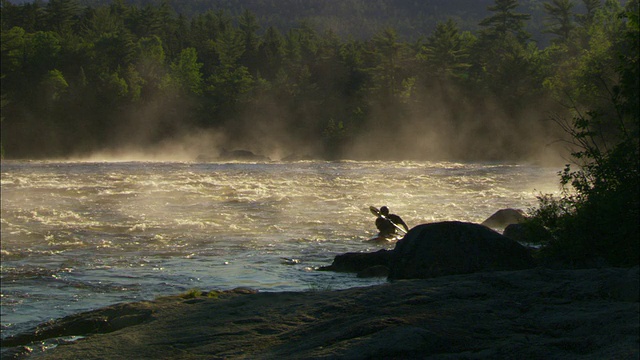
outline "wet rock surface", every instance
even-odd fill
[[[639,339],[638,267],[630,269],[553,270],[545,268],[445,276],[431,279],[399,280],[377,286],[334,291],[263,293],[245,291],[205,294],[188,299],[177,296],[161,298],[151,302],[118,305],[74,316],[75,321],[103,316],[112,319],[139,314],[144,309],[151,311],[151,316],[110,332],[94,332],[85,338],[29,357],[35,359],[112,359],[135,358],[174,359],[275,359],[288,358],[311,359],[385,359],[392,358],[471,359],[521,358],[538,359],[638,359]],[[69,321],[62,318],[58,325]]]

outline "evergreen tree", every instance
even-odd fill
[[[218,116],[208,121],[220,122],[231,124],[238,112],[240,104],[246,100],[243,96],[250,91],[253,80],[246,67],[238,63],[238,61],[245,50],[242,34],[238,31],[231,27],[222,27],[222,32],[215,41],[214,47],[219,60],[219,63],[206,81],[207,84],[206,91],[208,102],[207,109]]]
[[[495,0],[495,4],[486,8],[494,14],[482,20],[479,25],[485,29],[483,34],[491,38],[503,39],[510,34],[516,37],[522,43],[529,39],[530,35],[524,29],[524,22],[530,19],[532,15],[515,12],[519,5],[518,0]]]
[[[392,28],[386,28],[381,31],[373,38],[372,42],[375,47],[377,62],[375,67],[371,70],[376,89],[379,93],[381,98],[387,100],[391,100],[398,95],[400,91],[402,78],[401,73],[402,49],[403,45],[398,40],[397,32]]]
[[[515,11],[518,6],[518,0],[495,0],[495,4],[487,8],[495,14],[483,19],[480,23],[483,29],[472,51],[476,56],[470,69],[471,79],[483,89],[503,99],[508,112],[514,116],[517,111],[527,101],[525,95],[534,95],[539,89],[538,80],[537,49],[528,45],[529,34],[524,30],[525,22],[531,15],[519,13]]]
[[[46,12],[47,16],[46,20],[50,29],[62,34],[70,34],[78,21],[79,16],[81,12],[81,8],[77,1],[78,0],[50,0],[46,6]]]
[[[259,64],[258,68],[261,76],[268,80],[273,80],[280,69],[285,52],[285,40],[279,30],[274,27],[268,27],[259,46],[258,64]]]
[[[1,7],[2,14],[1,19],[2,31],[8,30],[14,27],[20,27],[31,33],[33,32],[47,29],[47,13],[45,10],[45,5],[42,0],[36,0],[32,2],[25,3],[20,6],[15,5],[7,0],[2,0]]]
[[[111,0],[111,4],[109,7],[111,14],[120,19],[125,19],[123,18],[127,15],[128,9],[129,8],[125,5],[124,0],[113,0],[112,2]]]
[[[450,77],[459,77],[471,65],[467,63],[468,53],[456,23],[452,19],[448,19],[446,23],[438,23],[433,34],[427,38],[426,44],[422,48],[422,52],[419,56],[426,64],[432,73],[442,79],[446,79]]]
[[[154,15],[157,18],[153,21],[152,34],[157,35],[162,39],[165,47],[165,51],[168,57],[171,58],[178,56],[182,49],[180,46],[182,42],[181,37],[185,34],[178,34],[178,17],[173,9],[169,4],[168,0],[163,0]]]
[[[248,10],[245,10],[238,20],[239,28],[243,38],[245,48],[242,56],[240,60],[242,64],[243,64],[249,68],[256,68],[256,58],[258,55],[258,48],[260,43],[260,39],[257,32],[260,28],[256,16]]]
[[[589,27],[592,22],[596,12],[602,5],[602,0],[582,0],[583,3],[586,10],[586,14],[580,14],[576,15],[576,19],[581,25],[585,27]]]
[[[572,19],[573,19],[574,15],[572,11],[576,4],[571,0],[553,0],[550,2],[544,3],[545,12],[547,13],[548,17],[547,29],[546,32],[556,35],[560,42],[567,42],[575,26]]]

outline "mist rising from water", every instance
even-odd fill
[[[244,150],[276,160],[290,157],[299,159],[303,158],[326,159],[328,154],[337,159],[379,160],[485,161],[531,162],[554,166],[566,163],[567,151],[556,144],[562,135],[548,118],[555,104],[531,104],[517,111],[515,116],[499,106],[501,102],[486,95],[482,103],[472,102],[451,86],[441,86],[436,89],[416,89],[397,110],[386,108],[384,104],[373,104],[357,127],[347,128],[348,134],[337,143],[328,142],[323,129],[327,124],[314,119],[314,106],[303,107],[294,112],[286,104],[274,97],[262,96],[246,106],[239,117],[231,122],[224,122],[211,119],[217,126],[204,126],[195,123],[193,103],[170,92],[161,94],[143,106],[131,109],[110,133],[109,144],[87,154],[78,154],[73,158],[87,160],[117,160],[180,161],[215,160],[223,151]],[[343,104],[326,104],[338,110]]]

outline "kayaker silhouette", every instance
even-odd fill
[[[376,227],[379,231],[379,237],[391,237],[399,231],[405,233],[409,230],[407,225],[401,218],[401,217],[395,214],[390,214],[387,206],[382,206],[377,214],[378,216],[375,222]],[[372,213],[375,208],[372,207]]]

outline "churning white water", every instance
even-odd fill
[[[317,267],[330,264],[336,254],[352,251],[375,251],[382,246],[362,242],[376,234],[369,206],[388,206],[412,227],[422,223],[449,220],[481,222],[498,209],[511,207],[525,210],[536,205],[535,195],[558,191],[556,170],[527,165],[439,163],[427,162],[323,162],[265,163],[69,162],[23,162],[3,161],[2,165],[1,296],[3,337],[23,331],[43,321],[119,302],[141,300],[197,288],[203,290],[249,287],[263,291],[305,291],[320,288],[336,289],[380,283],[385,279],[358,279],[354,275],[314,271]]]

